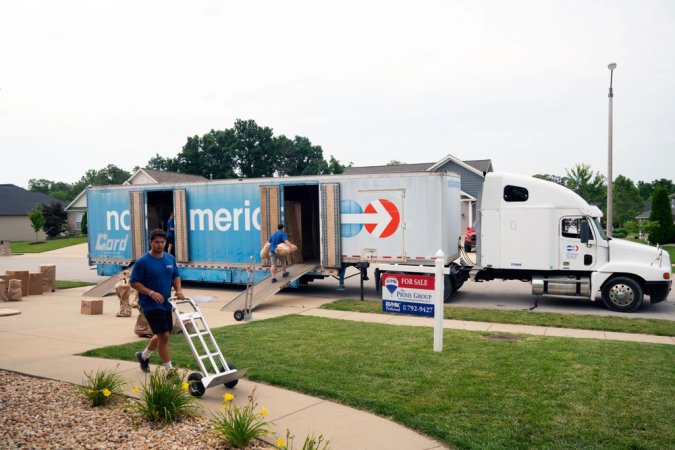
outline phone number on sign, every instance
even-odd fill
[[[388,312],[417,315],[426,316],[434,316],[434,305],[426,305],[414,303],[404,302],[399,302],[387,300],[383,302],[383,311]]]

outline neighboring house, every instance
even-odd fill
[[[354,167],[346,167],[343,174],[374,174],[420,172],[424,171],[453,172],[460,176],[461,184],[461,198],[462,230],[469,226],[473,226],[476,215],[476,207],[482,188],[485,173],[493,171],[492,163],[490,159],[482,160],[463,161],[451,155],[448,155],[436,163],[424,163],[393,165]]]
[[[170,184],[174,183],[195,182],[201,182],[208,181],[204,176],[194,175],[163,171],[145,168],[141,168],[134,172],[129,179],[122,184],[127,185],[163,184],[164,183]],[[78,234],[81,230],[81,222],[83,217],[87,210],[86,188],[65,208],[68,215],[68,230]]]
[[[28,215],[34,208],[36,204],[49,204],[56,202],[64,205],[61,201],[39,192],[32,192],[12,184],[0,184],[0,239],[14,241],[31,241],[35,240],[36,236]],[[41,229],[37,234],[38,240],[44,240],[47,236]]]

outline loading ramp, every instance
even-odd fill
[[[220,311],[227,311],[234,312],[235,320],[241,320],[262,302],[286,287],[292,282],[298,279],[307,273],[313,271],[319,267],[316,263],[310,264],[296,264],[286,267],[289,274],[286,278],[282,278],[282,270],[276,272],[277,283],[271,283],[271,276],[263,279],[254,284],[250,284],[247,289],[239,294],[222,307]]]
[[[94,298],[101,298],[115,291],[115,286],[119,279],[119,273],[111,276],[98,284],[84,293],[81,297]]]

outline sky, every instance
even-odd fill
[[[436,162],[450,154],[463,160],[492,159],[494,170],[528,175],[545,173],[559,175],[582,162],[606,176],[608,168],[609,62],[618,63],[613,78],[613,174],[644,181],[675,178],[675,2],[671,0],[509,0],[339,1],[174,1],[0,0],[0,182],[26,187],[30,178],[75,182],[89,169],[101,169],[111,163],[130,172],[135,166],[145,166],[152,156],[176,157],[188,137],[233,127],[235,119],[252,119],[286,137],[303,136],[322,148],[325,155],[356,166],[381,165],[393,160],[409,163]]]

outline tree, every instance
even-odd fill
[[[324,174],[328,173],[328,164],[323,157],[323,152],[321,147],[312,145],[311,141],[306,137],[296,136],[292,141],[283,135],[274,138],[275,144],[277,148],[278,164],[277,171],[280,176],[284,176]]]
[[[666,179],[662,179],[664,178],[647,183],[648,182],[638,181],[637,186],[641,196],[645,200],[650,199],[653,193],[655,188],[659,186],[666,188],[668,194],[672,194],[675,193],[675,186],[671,180]]]
[[[406,164],[398,160],[392,160],[387,163],[386,162],[386,166],[399,166],[404,164]]]
[[[234,145],[234,159],[240,176],[248,178],[261,177],[272,177],[277,170],[279,164],[277,148],[273,139],[273,130],[268,127],[261,127],[253,120],[246,120],[236,119],[234,127],[235,138]]]
[[[335,159],[333,155],[331,155],[328,164],[328,174],[340,174],[344,172],[345,168],[346,167],[351,167],[353,166],[353,162],[351,162],[346,166],[340,163],[337,159]]]
[[[636,186],[633,181],[623,175],[619,175],[613,182],[613,223],[621,225],[632,220],[643,211],[643,201]]]
[[[673,219],[667,189],[661,186],[656,187],[652,196],[652,207],[649,220],[659,224],[654,229],[650,230],[649,241],[653,244],[665,244],[672,241],[675,233],[673,226]]]
[[[53,238],[59,235],[65,231],[67,227],[67,214],[64,210],[62,204],[58,202],[52,202],[50,205],[44,204],[42,206],[42,211],[45,222],[43,229],[49,237]]]
[[[80,229],[83,235],[87,235],[88,233],[88,223],[87,212],[85,211],[82,218],[81,222]]]
[[[606,188],[604,178],[599,172],[593,173],[590,165],[581,163],[576,165],[571,170],[565,169],[566,173],[566,187],[574,191],[590,204],[602,207],[606,202]]]
[[[35,232],[36,237],[35,241],[38,241],[38,233],[45,223],[45,219],[42,212],[41,206],[38,202],[29,214],[29,218],[32,227]]]

